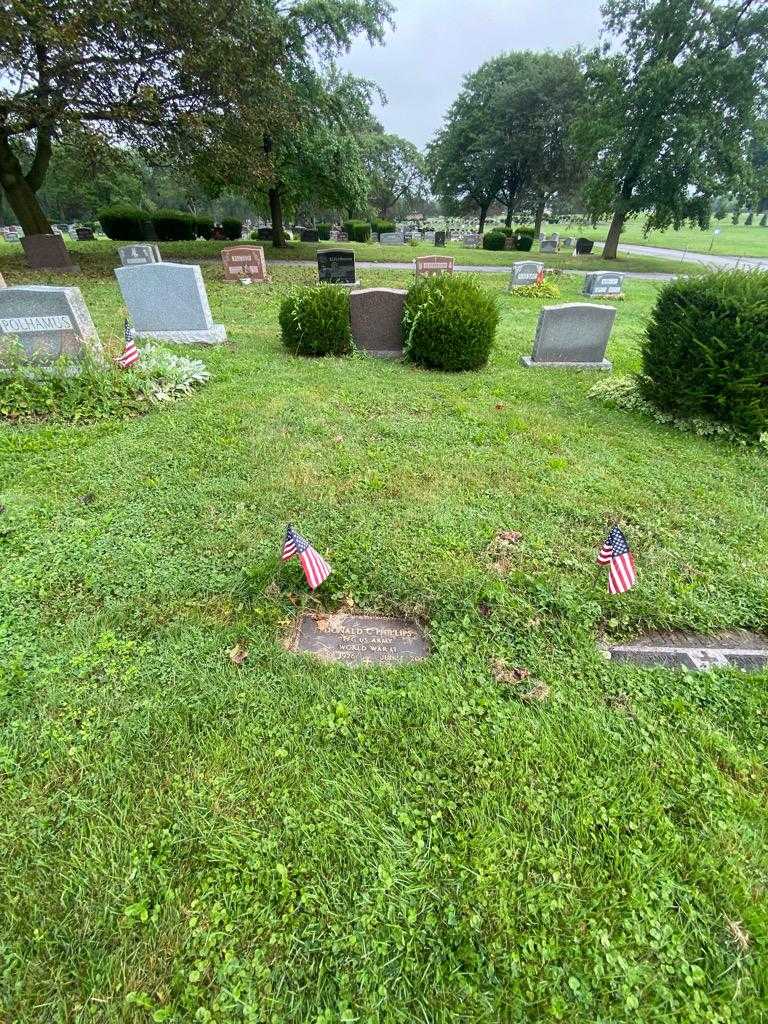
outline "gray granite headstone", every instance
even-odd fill
[[[446,231],[442,230],[443,231],[436,231],[434,234],[434,245],[437,247],[444,247],[446,243]]]
[[[380,243],[383,245],[403,245],[405,240],[402,232],[382,232],[380,235]]]
[[[622,285],[625,274],[611,271],[594,271],[586,274],[583,291],[583,295],[594,296],[618,296],[622,294]]]
[[[432,231],[424,231],[423,239],[427,244],[434,245],[436,232]]]
[[[352,285],[356,284],[355,255],[354,250],[328,249],[319,249],[317,253],[318,277],[320,283]]]
[[[616,307],[576,303],[557,306],[544,306],[540,313],[532,355],[522,357],[522,364],[528,367],[556,367],[594,369],[610,371],[613,366],[604,356],[617,311]]]
[[[356,347],[367,354],[383,358],[400,358],[403,354],[402,320],[404,303],[407,293],[405,289],[377,288],[352,291],[350,295],[350,312],[353,337]]]
[[[87,354],[98,361],[104,360],[101,343],[79,288],[35,285],[0,288],[0,363],[14,361],[20,353],[23,360],[35,365],[50,365],[63,356],[79,362]]]
[[[554,239],[543,239],[540,243],[540,252],[545,253],[557,253],[558,249],[558,241]]]
[[[316,243],[319,241],[319,235],[317,229],[302,229],[300,237],[301,242]]]
[[[139,243],[119,248],[118,252],[123,266],[135,266],[162,262],[158,246],[152,243]]]
[[[463,246],[467,248],[478,248],[481,242],[481,236],[477,233],[466,233],[463,238]]]
[[[544,264],[532,260],[513,262],[509,288],[513,289],[524,286],[529,286],[535,284],[544,270]]]
[[[181,343],[218,344],[226,341],[225,326],[213,322],[200,266],[165,262],[117,268],[115,274],[138,337]]]
[[[375,664],[386,667],[422,660],[429,655],[429,647],[426,636],[420,626],[406,619],[373,615],[360,615],[341,613],[325,616],[306,613],[299,619],[290,646],[294,652],[311,654],[323,660],[338,662],[350,667]]]
[[[746,631],[707,636],[681,633],[655,634],[628,644],[612,646],[605,653],[611,661],[649,667],[682,668],[699,671],[705,671],[712,668],[737,668],[747,671],[758,671],[768,668],[768,642],[765,637]]]

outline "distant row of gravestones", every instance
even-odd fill
[[[218,344],[227,340],[224,325],[214,323],[199,265],[163,263],[155,246],[143,243],[121,249],[121,266],[115,270],[118,284],[138,337],[187,344]],[[79,289],[42,286],[20,286],[0,289],[0,356],[14,341],[19,343],[27,358],[41,364],[51,363],[63,355],[79,358],[87,351],[98,357],[102,348]],[[566,366],[610,370],[605,352],[616,313],[615,307],[576,303],[542,308],[532,355],[523,359],[525,366]],[[402,356],[401,320],[406,291],[401,289],[359,289],[356,277],[354,251],[328,250],[318,253],[319,281],[350,286],[350,314],[354,338],[359,348],[374,355]],[[245,273],[252,280],[268,280],[262,247],[240,246],[223,251],[225,275],[229,280],[242,280]],[[585,295],[621,294],[621,275],[597,272],[585,278]],[[510,288],[529,285],[542,277],[544,266],[534,261],[523,261],[514,265]],[[452,257],[417,257],[416,270],[419,275],[453,272],[454,264]]]
[[[73,224],[66,226],[66,233],[71,241],[92,241],[95,237],[93,230],[87,227],[81,227]],[[20,242],[25,236],[22,228],[18,225],[14,225],[2,228],[3,239],[7,242]],[[51,229],[52,233],[57,236],[63,236],[65,232],[59,225],[53,225]]]

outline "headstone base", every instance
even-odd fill
[[[610,372],[614,365],[609,360],[604,359],[600,362],[558,361],[539,361],[535,360],[530,356],[523,356],[520,363],[527,368],[553,368],[576,369],[586,369]]]
[[[210,330],[188,331],[158,331],[136,332],[136,338],[163,341],[180,344],[197,344],[212,345],[226,343],[227,339],[225,326],[214,324]]]

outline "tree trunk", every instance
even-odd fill
[[[482,235],[483,234],[488,211],[490,204],[486,204],[480,206],[480,213],[478,233]]]
[[[513,204],[510,204],[507,208],[507,212],[505,220],[505,227],[509,229],[512,227],[513,217]]]
[[[534,233],[534,237],[537,239],[540,233],[545,209],[546,201],[545,197],[542,196],[536,208],[535,214]]]
[[[286,241],[283,226],[282,201],[279,189],[275,188],[271,188],[268,193],[273,236],[272,243],[274,248],[281,248],[286,247]]]
[[[51,234],[51,226],[39,203],[35,190],[28,181],[16,156],[11,148],[7,139],[0,137],[0,183],[8,203],[26,235]],[[39,177],[39,166],[34,165],[35,177]]]
[[[617,259],[617,254],[620,234],[626,219],[626,213],[617,209],[614,214],[605,242],[602,255],[604,260]]]

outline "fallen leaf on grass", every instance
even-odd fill
[[[550,687],[544,682],[531,678],[529,669],[521,666],[510,666],[502,659],[493,659],[491,663],[491,671],[496,682],[508,686],[515,687],[515,694],[522,702],[529,703],[544,702],[548,700],[550,695]],[[529,689],[523,691],[518,687],[525,681]]]
[[[238,643],[235,647],[228,651],[229,658],[232,663],[238,666],[242,665],[250,653]]]
[[[751,944],[751,937],[739,921],[726,918],[726,924],[733,940],[738,949],[742,952],[746,952]]]
[[[334,437],[334,441],[337,443],[341,443],[344,441],[344,437],[339,434]]]
[[[540,681],[536,681],[531,689],[527,692],[518,694],[520,700],[527,703],[545,702],[550,698],[550,687],[545,683]]]
[[[492,613],[492,607],[487,601],[481,600],[478,605],[478,610],[481,616],[485,618],[489,618]]]
[[[505,544],[518,544],[522,539],[522,534],[516,531],[502,531],[496,536],[496,541]]]
[[[500,403],[496,403],[495,408],[498,412],[499,411],[503,410],[504,406],[504,405]]]

